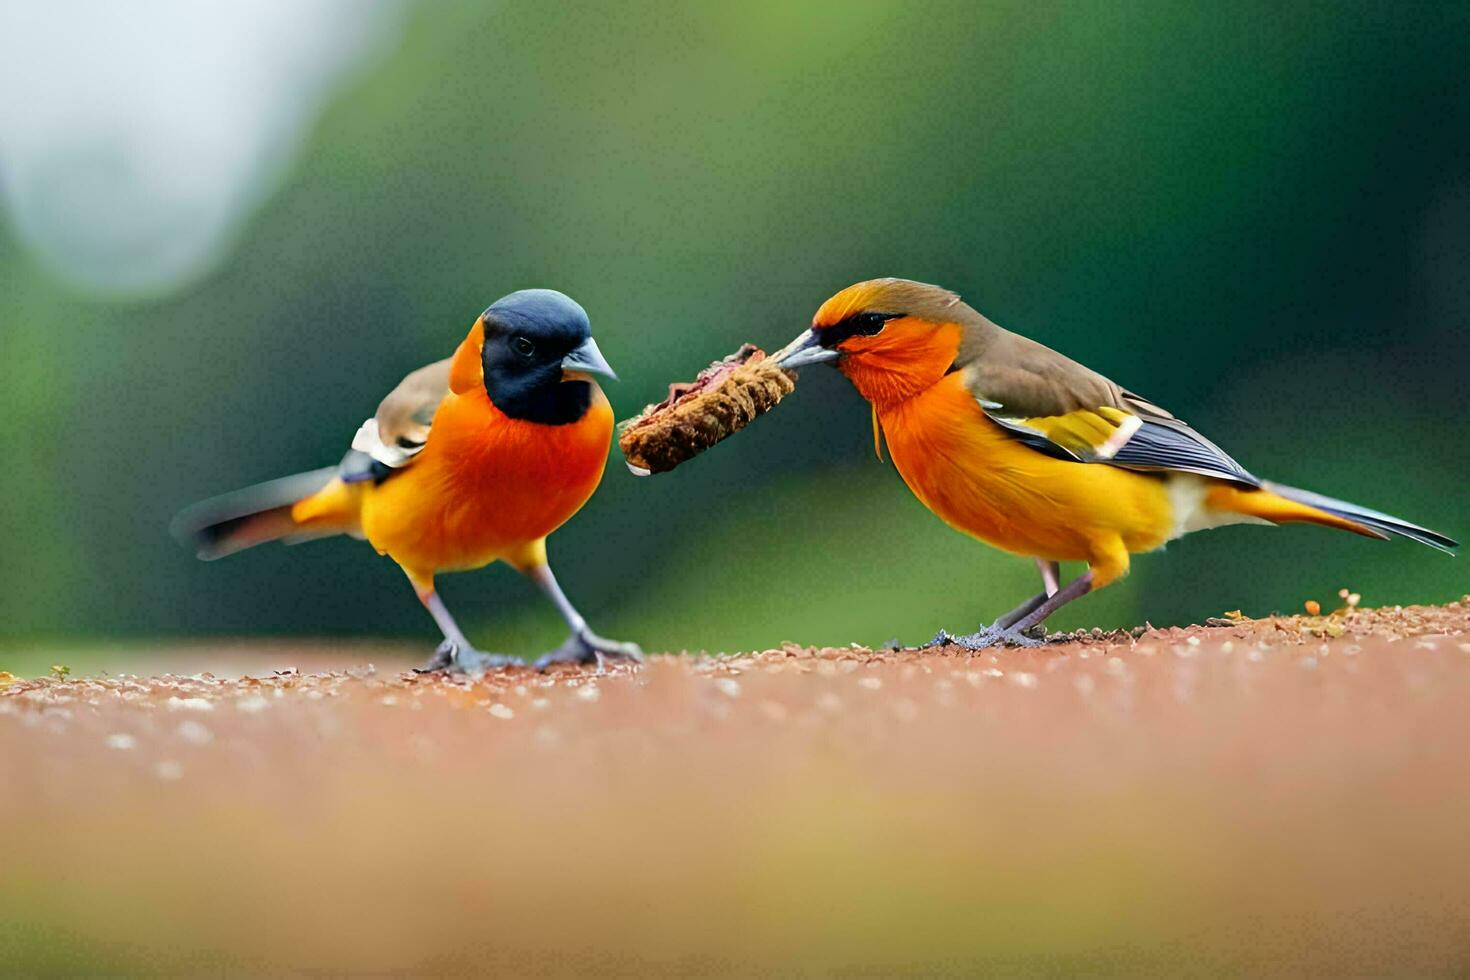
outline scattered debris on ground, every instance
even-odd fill
[[[734,972],[780,968],[844,970],[1024,969],[1444,972],[1470,963],[1470,767],[1470,597],[1445,606],[1364,609],[1348,594],[1337,611],[1254,620],[1232,613],[1199,627],[1080,633],[1040,649],[939,650],[782,647],[733,657],[653,657],[644,669],[501,671],[476,680],[361,668],[237,678],[196,675],[0,678],[0,785],[5,786],[6,874],[0,877],[0,921],[13,924],[0,958],[23,970],[448,970]]]

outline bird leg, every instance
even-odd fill
[[[1039,624],[1060,608],[1091,590],[1093,575],[1090,569],[1050,595],[1044,592],[1032,597],[1010,612],[1000,617],[990,626],[969,635],[954,636],[941,629],[929,646],[936,646],[950,642],[974,651],[997,645],[1032,647],[1043,646],[1046,641],[1025,635],[1026,631]]]
[[[568,638],[556,649],[545,654],[534,662],[535,669],[543,670],[554,664],[565,663],[578,665],[596,663],[600,672],[606,671],[606,658],[626,659],[634,663],[641,663],[645,660],[642,651],[636,644],[609,640],[594,633],[588,626],[586,621],[565,596],[548,565],[543,563],[525,570],[557,608],[571,630]]]
[[[1055,595],[1060,589],[1060,567],[1057,561],[1047,560],[1038,558],[1034,560],[1042,577],[1045,594],[1049,597]]]
[[[1042,578],[1044,591],[1029,599],[1018,607],[1000,617],[993,623],[971,634],[959,635],[952,634],[941,628],[929,643],[925,645],[925,649],[941,646],[951,642],[973,649],[981,649],[994,643],[995,637],[1058,591],[1059,562],[1036,558],[1036,564]]]
[[[426,664],[417,671],[421,673],[441,671],[479,677],[489,670],[523,665],[519,659],[505,655],[484,653],[474,648],[461,631],[436,591],[431,588],[428,592],[420,591],[419,598],[443,632],[444,639]]]
[[[1090,569],[1071,581],[1019,619],[1003,628],[997,639],[1006,642],[1014,642],[1018,639],[1029,640],[1024,634],[1028,630],[1042,623],[1052,614],[1064,606],[1091,591],[1094,579],[1094,572]],[[1021,645],[1040,645],[1040,641],[1031,640],[1029,644],[1024,643]]]
[[[1015,623],[1046,601],[1050,597],[1045,591],[1032,597],[1014,609],[998,618],[992,623],[971,634],[955,635],[941,628],[926,647],[936,647],[951,643],[975,650],[982,649],[994,644],[997,638]]]

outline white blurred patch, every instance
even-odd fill
[[[399,34],[405,8],[396,0],[242,0],[214,3],[174,0],[122,3],[106,0],[0,0],[0,194],[20,239],[51,269],[82,287],[101,293],[159,292],[180,285],[204,272],[229,250],[241,225],[274,189],[329,99],[353,70],[387,49]]]

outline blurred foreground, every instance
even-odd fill
[[[0,677],[0,780],[6,788],[8,845],[0,886],[0,968],[8,972],[411,971],[551,973],[744,973],[769,968],[901,972],[1459,972],[1470,968],[1470,776],[1470,597],[1445,607],[1355,611],[1079,640],[1037,651],[915,653],[797,647],[720,659],[657,658],[640,673],[503,673],[478,683],[365,671],[222,681],[209,676],[22,681]]]

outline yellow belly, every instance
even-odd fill
[[[1118,573],[1127,569],[1127,553],[1151,550],[1163,544],[1172,529],[1171,508],[1163,477],[1106,466],[1059,460],[1025,446],[987,418],[956,372],[915,397],[878,411],[893,462],[912,491],[934,513],[954,528],[1015,554],[1054,560],[1082,560],[1096,565],[1121,564]]]

